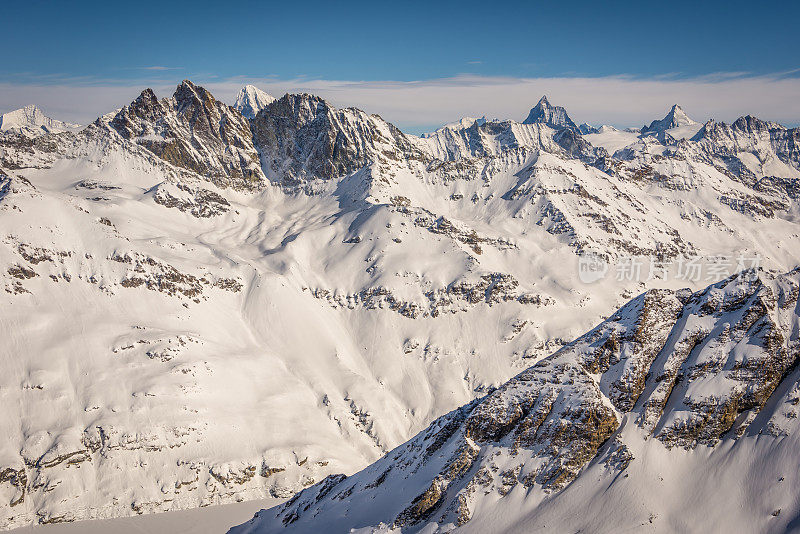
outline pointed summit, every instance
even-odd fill
[[[187,106],[206,101],[211,103],[215,100],[211,94],[205,88],[196,85],[186,78],[180,85],[178,85],[173,95],[173,97],[180,106]]]
[[[249,119],[255,118],[259,111],[276,100],[274,97],[252,85],[247,84],[243,87],[238,94],[233,107],[239,111],[244,116]]]
[[[662,133],[669,129],[686,126],[693,126],[699,124],[688,116],[679,105],[675,104],[663,119],[659,120],[655,120],[648,126],[643,127],[641,131],[643,135],[649,135]]]
[[[151,89],[147,89],[129,105],[124,107],[107,123],[108,127],[124,138],[148,150],[158,157],[174,166],[196,174],[222,188],[229,187],[240,190],[254,190],[260,188],[265,176],[258,163],[258,155],[254,146],[249,122],[239,113],[216,99],[210,92],[188,80],[184,80],[176,89],[172,97],[159,100]]]
[[[696,121],[692,120],[683,110],[678,104],[674,104],[670,110],[669,114],[674,121],[680,125],[696,124]]]
[[[0,131],[10,131],[23,134],[30,137],[34,137],[48,133],[56,133],[81,129],[82,126],[68,123],[53,119],[47,116],[35,105],[29,105],[22,108],[0,115]]]
[[[577,125],[572,121],[563,107],[557,106],[552,106],[549,102],[546,96],[542,97],[534,108],[532,108],[528,116],[523,122],[523,124],[529,124],[542,123],[557,129],[568,128],[577,130]]]

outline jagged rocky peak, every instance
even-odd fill
[[[154,92],[151,88],[145,88],[140,94],[131,104],[119,110],[115,116],[111,119],[110,123],[113,128],[124,137],[131,138],[136,136],[137,126],[139,126],[140,131],[150,123],[156,122],[164,115],[165,111]]]
[[[563,108],[551,106],[546,97],[542,98],[524,123],[512,120],[463,118],[459,121],[447,124],[435,131],[421,136],[429,152],[434,158],[446,161],[455,161],[472,158],[495,157],[510,151],[537,150],[557,154],[568,159],[580,159],[588,163],[606,155],[605,150],[601,148],[596,149],[582,137],[579,129],[567,115]]]
[[[215,99],[210,92],[185,79],[176,89],[172,98],[159,100],[151,88],[146,89],[129,105],[121,109],[107,124],[123,137],[146,148],[162,159],[178,167],[194,172],[222,187],[233,187],[237,189],[258,189],[263,183],[263,173],[260,168],[258,154],[253,144],[249,122],[235,109]],[[97,123],[102,126],[105,122],[101,119]]]
[[[275,101],[270,110],[268,116],[274,120],[288,121],[299,128],[315,121],[325,122],[329,120],[330,114],[336,110],[330,104],[321,97],[307,93],[298,93],[296,94],[287,94]]]
[[[204,103],[210,106],[215,106],[215,101],[212,95],[205,88],[197,86],[189,80],[183,80],[182,83],[178,85],[172,97],[181,105],[190,105],[198,103]]]
[[[670,129],[685,126],[690,126],[699,124],[688,116],[679,105],[674,104],[663,119],[652,121],[649,126],[644,126],[641,131],[642,134],[655,134],[662,133]]]
[[[0,115],[0,131],[17,133],[30,137],[34,137],[50,133],[56,133],[79,130],[83,126],[65,122],[51,118],[44,114],[41,109],[34,105],[29,105],[22,108]]]
[[[255,142],[262,154],[263,164],[283,185],[294,187],[316,179],[329,180],[345,176],[373,163],[397,163],[409,157],[419,159],[424,157],[416,146],[397,128],[375,115],[370,115],[355,108],[337,109],[320,97],[309,94],[286,94],[263,109],[251,123]]]
[[[244,116],[249,119],[252,119],[265,107],[276,100],[275,98],[264,91],[252,85],[248,84],[241,89],[237,96],[233,107],[239,111]]]
[[[696,142],[706,138],[712,137],[716,134],[714,132],[726,127],[725,123],[719,123],[712,118],[705,122],[695,135],[690,139],[695,142]]]
[[[523,124],[529,124],[542,123],[557,129],[568,128],[578,130],[577,126],[568,115],[564,107],[558,106],[552,106],[546,96],[542,96],[536,106],[532,108],[528,116],[523,122]]]
[[[785,127],[777,123],[763,120],[751,115],[746,115],[739,118],[731,124],[731,127],[736,130],[743,132],[751,132],[758,133],[767,132],[771,130],[786,130]]]

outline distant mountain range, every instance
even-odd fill
[[[46,116],[36,105],[29,105],[25,107],[2,115],[0,115],[0,131],[21,134],[29,136],[36,136],[48,133],[58,133],[68,131],[76,131],[82,129],[82,126],[59,121]]]

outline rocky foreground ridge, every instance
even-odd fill
[[[468,526],[476,514],[493,515],[493,508],[509,514],[537,516],[536,504],[525,508],[519,501],[558,501],[560,492],[572,484],[602,487],[619,483],[637,463],[656,461],[633,453],[646,439],[665,452],[682,449],[671,456],[698,455],[701,459],[694,476],[703,477],[703,462],[713,450],[736,448],[738,441],[756,438],[762,442],[758,454],[766,455],[789,435],[796,437],[800,383],[797,368],[800,357],[798,290],[800,270],[781,275],[746,272],[695,293],[688,291],[651,290],[630,301],[600,325],[510,380],[491,393],[448,414],[368,468],[352,476],[334,475],[296,495],[282,507],[264,511],[231,533],[310,532],[323,528],[345,532],[349,526],[378,531],[435,532]],[[799,511],[794,503],[792,509],[759,518],[764,529],[779,532]],[[759,498],[750,488],[742,487],[739,494],[728,494],[728,510]],[[619,503],[600,518],[610,530]],[[604,472],[598,481],[587,466],[601,466]],[[701,499],[693,505],[701,515],[706,504]],[[556,532],[569,530],[564,524],[554,525]],[[689,477],[683,485],[702,484]],[[657,510],[663,516],[680,510]],[[658,513],[649,515],[651,525],[658,517]],[[727,469],[741,469],[733,461]]]

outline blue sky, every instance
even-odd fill
[[[268,76],[363,80],[410,80],[445,77],[467,72],[486,75],[520,76],[697,75],[720,72],[772,73],[800,68],[800,2],[679,1],[659,2],[548,1],[544,2],[293,2],[164,2],[160,3],[4,1],[4,49],[0,76],[6,80],[56,74],[80,77],[137,78],[145,67],[166,67],[197,76]]]
[[[665,2],[566,1],[493,3],[489,2],[256,2],[163,2],[159,4],[120,2],[54,2],[4,0],[4,48],[0,70],[0,90],[9,93],[0,99],[0,112],[17,104],[14,88],[37,87],[83,87],[88,94],[92,86],[130,87],[133,92],[145,85],[170,87],[185,77],[206,85],[221,84],[235,80],[278,84],[277,89],[292,91],[302,85],[320,81],[379,82],[430,82],[440,80],[622,79],[670,82],[765,78],[775,80],[800,79],[800,2],[679,1]],[[800,112],[790,108],[780,120],[800,121]],[[418,120],[406,123],[412,129],[426,127]],[[61,102],[60,110],[70,113],[69,102]],[[609,115],[607,123],[626,119]],[[403,125],[402,115],[391,117]],[[472,112],[476,102],[463,109]]]

